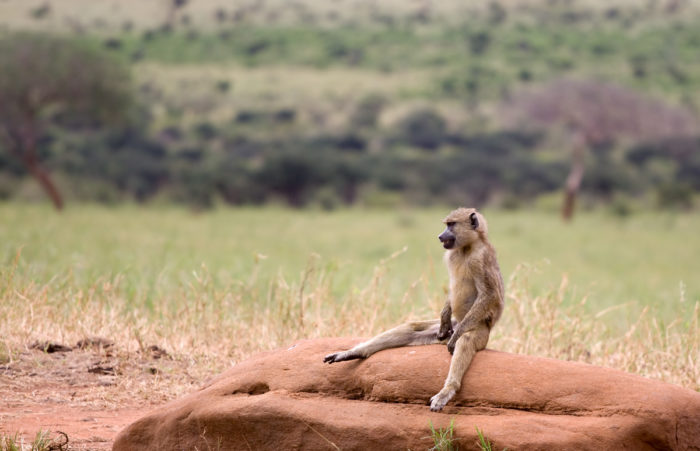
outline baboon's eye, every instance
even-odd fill
[[[455,224],[455,222],[451,221],[450,222],[446,222],[447,227],[453,227]]]

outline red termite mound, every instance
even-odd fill
[[[197,449],[253,450],[330,449],[356,450],[425,449],[433,446],[429,427],[444,428],[454,421],[454,439],[464,448],[475,447],[478,427],[497,449],[700,449],[700,393],[662,382],[591,365],[486,350],[478,353],[464,378],[462,389],[440,414],[429,412],[428,401],[441,387],[449,367],[450,355],[442,345],[398,348],[380,352],[367,359],[327,365],[321,362],[325,354],[353,346],[359,339],[337,338],[301,341],[285,349],[259,354],[219,375],[199,391],[165,405],[124,429],[115,440],[114,451]]]

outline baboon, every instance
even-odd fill
[[[462,379],[475,353],[486,347],[491,329],[501,315],[504,305],[504,287],[494,248],[487,239],[487,224],[485,218],[473,208],[460,208],[453,211],[443,220],[447,228],[438,237],[446,251],[444,257],[449,276],[449,293],[439,319],[433,320],[409,322],[387,331],[346,351],[335,352],[324,357],[324,363],[332,363],[355,359],[366,358],[380,350],[404,346],[445,343],[452,357],[449,372],[443,387],[430,401],[430,410],[441,411],[460,388]]]

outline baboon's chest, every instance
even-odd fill
[[[470,310],[476,299],[477,295],[477,291],[472,277],[467,271],[463,271],[461,274],[451,278],[450,287],[450,300],[453,318],[461,321],[469,310]]]
[[[455,287],[451,292],[451,304],[453,317],[459,321],[461,321],[474,304],[476,297],[476,290],[474,286],[473,281],[469,280]]]

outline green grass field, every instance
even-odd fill
[[[217,288],[248,281],[255,270],[260,287],[279,277],[295,281],[311,259],[333,275],[333,302],[341,302],[347,292],[367,285],[380,261],[398,253],[387,266],[391,274],[388,283],[390,298],[399,299],[412,284],[419,282],[424,289],[412,296],[411,303],[418,309],[428,299],[441,298],[446,282],[437,235],[441,232],[441,220],[450,209],[384,211],[374,210],[345,210],[331,213],[270,208],[221,209],[197,215],[179,208],[157,208],[74,206],[60,216],[44,206],[0,205],[0,248],[4,270],[10,266],[18,252],[22,253],[14,277],[41,284],[64,283],[86,286],[101,278],[119,276],[134,305],[148,305],[156,297],[191,281],[193,274],[205,265]],[[644,305],[658,309],[664,319],[672,317],[683,300],[693,302],[700,299],[700,280],[697,276],[697,257],[700,253],[700,216],[645,213],[622,220],[602,213],[581,214],[571,225],[563,224],[555,213],[538,213],[488,211],[491,239],[498,251],[504,277],[507,281],[516,272],[526,277],[532,289],[540,293],[557,286],[566,274],[577,297],[588,296],[588,304],[594,311],[620,304],[630,304],[630,313],[637,314]]]
[[[127,356],[154,343],[193,365],[192,374],[210,375],[253,353],[285,345],[296,339],[340,335],[369,336],[407,319],[435,317],[444,301],[446,282],[437,236],[448,208],[390,211],[353,209],[333,212],[287,210],[280,208],[217,209],[202,214],[172,207],[107,207],[73,205],[60,215],[44,205],[0,204],[0,360],[10,361],[25,347],[38,340],[73,342],[86,336],[105,336],[119,344]],[[700,369],[696,360],[700,347],[700,282],[696,276],[700,221],[698,215],[661,215],[651,211],[622,220],[601,212],[580,214],[571,225],[564,225],[555,213],[486,211],[492,240],[497,249],[507,287],[507,307],[489,345],[495,349],[596,363],[700,389]]]

